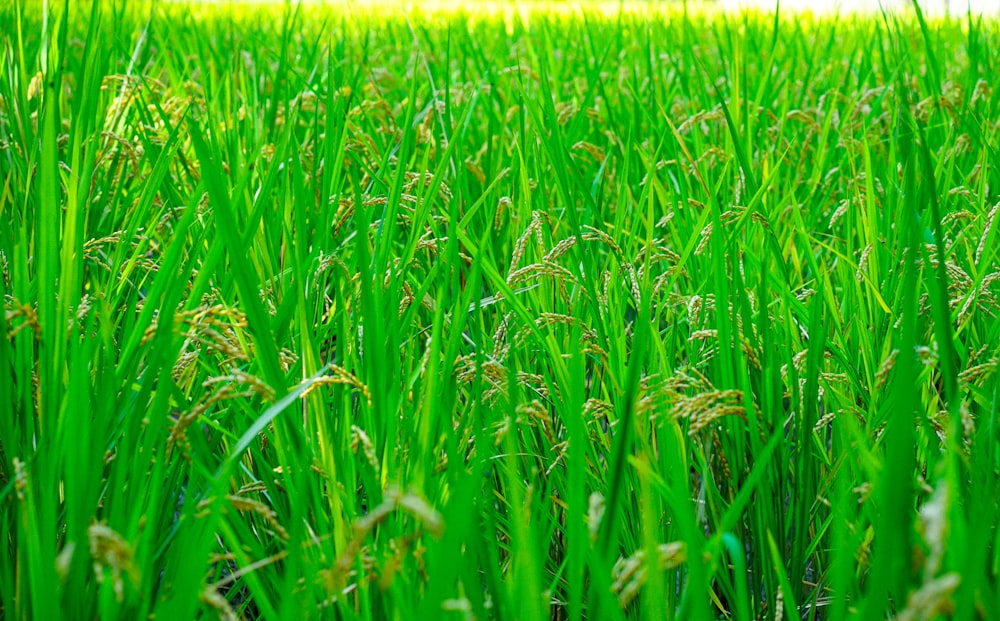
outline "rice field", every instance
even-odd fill
[[[296,5],[210,6],[98,0],[91,3],[15,1],[0,10],[0,619],[660,620],[1000,619],[999,321],[1000,33],[995,18],[930,18],[918,10],[839,18],[729,13],[680,5],[493,4],[479,12]]]

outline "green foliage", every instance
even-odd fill
[[[997,166],[1000,42],[995,21],[930,21],[922,15],[829,19],[713,15],[627,4],[615,15],[552,6],[481,14],[374,12],[301,6],[221,8],[97,1],[90,6],[14,2],[0,8],[0,410],[0,618],[527,619],[999,619],[997,366],[1000,353]]]

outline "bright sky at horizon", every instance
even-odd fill
[[[471,3],[467,0],[301,0],[305,3],[336,6],[351,5],[356,7],[371,6],[375,4],[390,6],[424,7],[430,10],[458,10],[471,11],[475,8],[486,8],[488,12],[505,5],[518,5],[547,4],[546,0],[489,0]],[[883,7],[889,10],[909,10],[913,0],[780,0],[781,11],[824,13],[878,13]],[[943,15],[964,16],[970,8],[973,14],[1000,15],[1000,0],[918,0],[923,11],[930,15]],[[773,11],[779,0],[715,0],[715,4],[726,10],[737,11],[744,8],[753,8],[765,11]],[[583,6],[596,6],[604,10],[614,10],[620,3],[612,0],[563,0],[558,3],[574,7]],[[284,4],[290,0],[193,0],[205,4]],[[625,4],[633,6],[644,4],[667,4],[656,0],[625,0]],[[692,4],[713,4],[695,0]],[[181,2],[192,0],[165,0]]]

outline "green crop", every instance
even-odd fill
[[[917,10],[864,17],[733,15],[625,2],[618,10],[494,4],[482,13],[298,5],[208,6],[102,0],[53,4],[31,0],[0,6],[0,617],[12,619],[679,619],[1000,619],[1000,509],[998,188],[1000,30],[991,19],[928,20]]]

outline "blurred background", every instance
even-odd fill
[[[522,5],[559,4],[573,7],[582,5],[614,11],[620,4],[620,0],[475,0],[471,2],[467,0],[160,0],[167,2],[198,2],[206,4],[281,4],[300,1],[313,4],[368,6],[375,4],[431,8],[451,8],[457,10],[471,11],[485,8],[496,10],[499,5]],[[809,12],[820,14],[843,13],[873,13],[885,9],[890,11],[911,10],[913,0],[781,0],[780,6],[782,11]],[[970,11],[978,15],[1000,15],[1000,0],[918,0],[922,10],[929,15],[940,15],[964,16]],[[772,12],[777,5],[777,0],[691,0],[688,5],[701,7],[718,6],[731,12],[749,8]],[[624,0],[625,4],[634,6],[638,4],[678,4],[683,0]]]
[[[883,7],[890,10],[907,9],[912,6],[912,0],[849,0],[781,0],[781,8],[800,11],[827,12],[869,12],[878,11]],[[966,15],[969,10],[979,14],[1000,14],[1000,0],[918,0],[922,9],[929,14],[938,15],[949,14],[955,16]],[[736,9],[744,7],[751,7],[772,11],[776,5],[775,0],[720,0],[720,4],[729,9]]]

